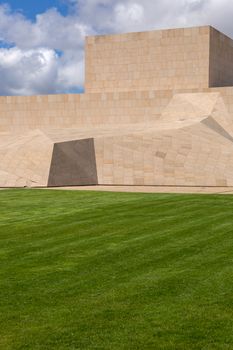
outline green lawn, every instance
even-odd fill
[[[37,190],[0,190],[0,350],[35,350],[112,349],[116,350],[127,349],[173,349],[182,350],[233,349],[233,197],[222,195],[194,195],[140,194]]]

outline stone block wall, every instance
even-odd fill
[[[116,91],[144,90],[148,89],[155,90],[202,88],[209,86],[209,50],[210,30],[210,26],[192,28],[163,30],[115,35],[88,37],[86,41],[86,75],[85,92]]]
[[[233,86],[233,40],[228,37],[215,29],[211,27],[210,30],[210,68],[209,87]]]

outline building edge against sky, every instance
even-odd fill
[[[165,185],[196,186],[233,186],[233,86],[233,40],[209,26],[92,37],[86,39],[86,71],[85,94],[73,95],[16,96],[0,97],[0,187],[91,185],[95,184],[112,185]]]
[[[87,37],[86,42],[86,67],[85,92],[143,90],[147,89],[158,90],[201,88],[227,86],[233,85],[233,47],[231,39],[210,26],[202,26],[204,27],[181,28],[146,32]]]

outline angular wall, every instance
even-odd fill
[[[87,93],[78,95],[16,96],[0,97],[0,187],[24,187],[90,185],[94,184],[113,185],[233,186],[233,87],[217,87],[233,83],[232,53],[233,41],[209,27],[201,27],[144,33],[135,33],[105,37],[92,37],[87,40]],[[218,86],[209,89],[209,84]]]
[[[94,93],[67,95],[25,96],[16,96],[0,97],[0,132],[6,132],[21,133],[30,130],[39,129],[43,130],[72,129],[94,128],[102,127],[106,125],[116,128],[121,128],[121,125],[149,123],[159,119],[162,112],[175,93],[194,92],[220,92],[229,113],[233,114],[233,87],[226,88],[200,89],[191,89],[165,90],[157,91],[153,90],[107,93]],[[5,137],[1,135],[1,141]]]
[[[82,140],[70,141],[58,143],[54,144],[53,152],[49,174],[48,182],[48,186],[53,187],[61,186],[88,185],[98,185],[96,164],[94,144],[94,139],[84,139]]]
[[[215,29],[211,27],[210,30],[210,68],[209,87],[233,86],[233,40]]]
[[[185,93],[175,94],[163,111],[158,121],[144,126],[141,130],[128,130],[128,134],[111,135],[95,139],[95,143],[98,177],[99,184],[110,185],[110,184],[135,185],[200,186],[233,186],[233,118],[228,112],[221,96],[218,92],[199,93]]]
[[[199,27],[182,29],[162,30],[147,32],[105,36],[88,37],[86,41],[86,77],[85,88],[86,92],[115,91],[142,90],[150,89],[155,90],[202,88],[209,86],[209,49],[210,27]]]

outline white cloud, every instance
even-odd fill
[[[84,36],[91,34],[104,34],[120,32],[149,30],[163,28],[210,24],[229,35],[233,37],[233,0],[227,0],[102,0],[66,0],[70,7],[69,15],[64,16],[55,9],[49,9],[45,12],[37,16],[34,22],[30,21],[20,13],[14,12],[6,5],[0,5],[0,39],[7,47],[0,49],[0,69],[1,81],[0,94],[25,94],[66,92],[83,86],[84,74]]]
[[[7,49],[5,48],[0,49],[0,73],[1,79],[0,94],[5,95],[9,94],[10,95],[19,94],[23,95],[38,94],[57,93],[70,90],[82,86],[84,78],[83,75],[83,59],[77,55],[71,55],[67,54],[61,57],[53,50],[45,48],[39,48],[30,50],[26,49],[23,50],[15,47]]]
[[[82,45],[84,37],[92,31],[86,24],[82,23],[76,15],[63,16],[55,9],[50,9],[44,13],[36,16],[36,21],[35,23],[28,20],[21,14],[17,13],[12,13],[6,5],[0,6],[0,38],[7,42],[13,43],[21,48],[25,48],[46,47],[61,50],[79,49]]]
[[[28,21],[21,13],[13,13],[8,6],[4,5],[0,7],[0,39],[2,43],[6,43],[14,47],[0,49],[0,69],[1,81],[0,94],[22,94],[51,93],[64,92],[78,88],[82,88],[84,80],[83,46],[85,36],[93,31],[88,26],[80,21],[76,15],[63,16],[55,9],[51,9],[42,14],[38,15],[35,22]]]
[[[82,54],[82,52],[80,56],[79,52],[74,52],[70,51],[65,54],[59,61],[59,67],[58,71],[57,84],[59,87],[59,91],[65,90],[66,91],[70,89],[74,89],[78,87],[82,87],[84,82],[84,59]]]
[[[16,48],[12,48],[8,49],[0,49],[0,71],[1,79],[3,82],[0,86],[0,94],[20,94],[43,93],[47,93],[51,90],[56,89],[55,84],[57,77],[57,69],[58,67],[57,56],[53,50],[45,49],[23,50]]]
[[[116,26],[122,29],[126,28],[129,29],[132,25],[134,26],[141,25],[144,21],[144,7],[141,5],[136,3],[132,3],[126,4],[120,3],[116,5],[114,9],[115,21]]]

